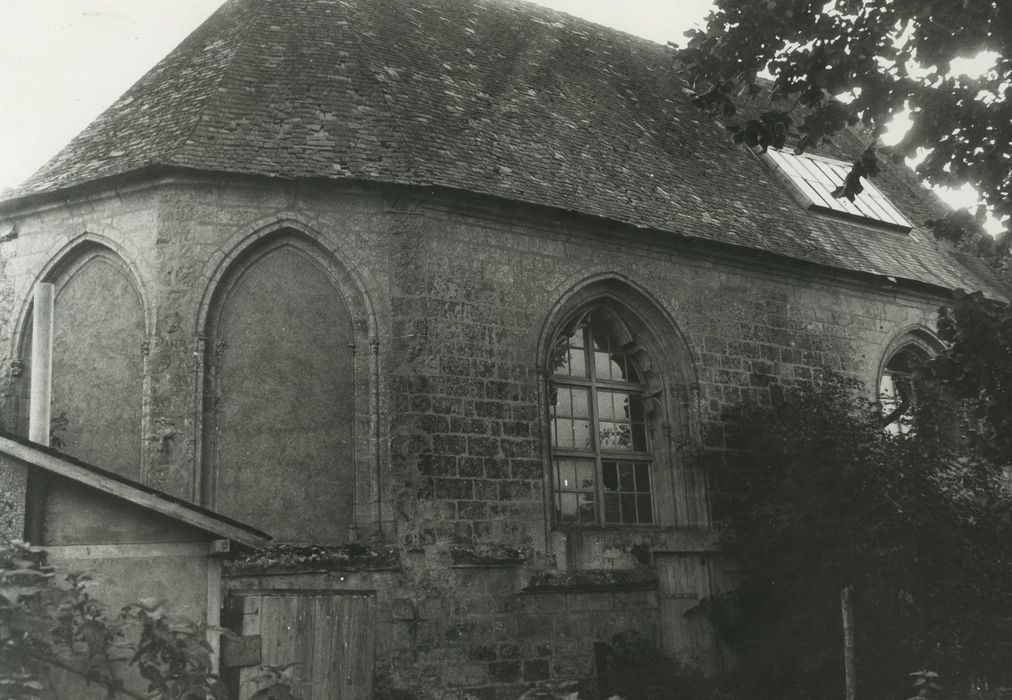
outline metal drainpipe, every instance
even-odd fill
[[[54,320],[54,285],[50,283],[39,283],[35,291],[33,307],[32,351],[32,367],[30,387],[30,404],[29,439],[34,442],[49,446],[50,440],[52,365]]]
[[[50,438],[54,320],[54,285],[50,283],[39,283],[36,288],[33,301],[32,360],[30,389],[29,440],[45,446],[50,446]],[[42,535],[46,485],[43,471],[31,466],[28,473],[26,492],[26,511],[24,537],[27,542],[39,543]]]

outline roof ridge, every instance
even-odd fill
[[[5,198],[0,208],[9,212],[34,197],[160,167],[287,179],[356,180],[458,190],[561,209],[702,240],[709,240],[860,272],[910,278],[942,287],[994,284],[986,280],[966,280],[941,260],[947,255],[912,237],[850,233],[862,227],[807,212],[746,149],[733,145],[719,120],[693,106],[666,46],[525,0],[230,0],[37,174]],[[905,170],[888,169],[876,185],[908,218],[933,213],[933,201]],[[844,137],[817,152],[846,160],[856,155],[857,144]],[[850,235],[863,236],[858,250],[839,242]],[[913,260],[919,255],[932,262],[929,267]]]
[[[195,115],[189,129],[176,141],[175,146],[162,156],[162,160],[171,165],[186,147],[203,122],[203,116],[213,96],[219,92],[222,85],[236,63],[236,58],[247,44],[251,33],[247,31],[241,32],[237,31],[238,39],[225,67],[220,71],[213,88],[206,90],[200,108]],[[200,26],[212,21],[219,15],[231,10],[233,5],[240,7],[248,3],[255,4],[257,0],[228,0],[222,5]],[[251,8],[249,12],[240,14],[245,20],[249,16],[248,24],[252,25],[262,14]],[[237,21],[233,26],[237,28],[243,21]]]

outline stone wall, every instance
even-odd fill
[[[687,446],[725,447],[719,416],[745,397],[767,397],[772,387],[806,382],[827,369],[843,371],[873,386],[886,347],[911,327],[931,327],[940,298],[892,282],[819,269],[752,252],[744,253],[590,219],[457,195],[384,187],[207,179],[138,185],[5,216],[0,229],[17,223],[19,236],[0,245],[0,394],[16,397],[27,378],[17,373],[31,286],[74,258],[77,245],[104,246],[130,270],[147,313],[141,422],[140,480],[181,497],[207,502],[214,461],[208,458],[209,319],[214,316],[216,293],[255,248],[282,234],[305,242],[329,260],[331,281],[347,305],[352,331],[351,387],[346,400],[352,427],[345,449],[355,474],[353,527],[316,538],[388,546],[396,555],[392,573],[373,575],[361,585],[378,589],[377,673],[399,687],[428,690],[430,697],[513,698],[530,681],[592,677],[592,644],[623,630],[638,629],[660,643],[654,552],[716,552],[706,510],[705,477],[684,457]],[[656,432],[657,526],[634,528],[553,528],[550,515],[549,455],[544,368],[548,342],[566,315],[599,298],[634,317],[651,340],[664,406]],[[302,482],[281,464],[275,474],[263,470],[253,502],[270,505],[272,491]],[[271,514],[292,541],[311,512],[285,507]],[[617,572],[599,581],[552,579],[553,574],[585,571]],[[235,586],[279,585],[271,571],[261,571]],[[902,235],[854,226],[855,238]],[[311,586],[338,586],[335,576],[312,574]],[[318,481],[312,503],[327,508]]]
[[[278,556],[270,573],[257,564],[236,560],[227,565],[229,591],[284,590],[376,591],[376,698],[393,688],[406,689],[410,697],[492,700],[515,700],[531,685],[551,679],[572,679],[591,689],[594,683],[594,643],[633,629],[649,639],[657,636],[657,594],[649,579],[624,586],[601,582],[595,587],[573,585],[573,581],[525,586],[528,576],[520,566],[456,565],[443,552],[419,551],[394,553],[380,563],[376,558],[364,566],[354,556],[346,557],[341,565],[327,564],[328,572],[298,573]]]

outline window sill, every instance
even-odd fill
[[[721,531],[714,526],[700,524],[691,526],[662,526],[658,525],[624,526],[607,526],[593,525],[571,526],[554,526],[551,531],[565,542],[576,544],[588,538],[602,541],[607,546],[625,548],[633,544],[649,547],[651,553],[694,552],[706,553],[720,551]]]
[[[611,524],[605,525],[593,523],[588,523],[584,524],[557,524],[552,526],[552,531],[559,532],[583,532],[600,531],[604,532],[639,531],[656,531],[661,529],[661,526],[657,524]]]

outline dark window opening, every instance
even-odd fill
[[[906,435],[914,429],[914,410],[916,399],[916,391],[915,370],[917,365],[927,359],[920,351],[912,347],[902,349],[891,356],[883,369],[879,382],[879,401],[882,409],[883,423],[887,432],[896,435]]]

